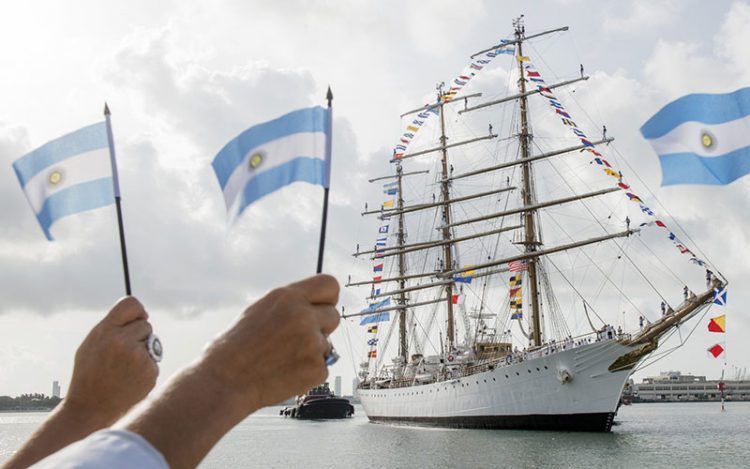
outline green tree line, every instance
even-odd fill
[[[16,397],[4,396],[0,396],[0,411],[13,411],[36,410],[42,410],[53,409],[62,399],[58,397],[52,397],[39,393],[33,393],[29,394],[23,394]]]

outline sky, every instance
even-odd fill
[[[707,357],[706,347],[726,340],[729,367],[750,367],[750,322],[740,305],[750,301],[747,288],[750,223],[746,216],[750,195],[747,179],[725,186],[661,186],[657,159],[637,129],[667,102],[692,92],[728,92],[750,85],[750,3],[742,1],[655,1],[573,0],[448,2],[386,1],[151,1],[105,2],[74,0],[5,3],[0,9],[0,104],[0,395],[51,391],[52,380],[59,380],[66,391],[76,345],[124,291],[114,210],[105,208],[61,220],[52,229],[56,242],[46,241],[12,172],[11,163],[26,152],[58,136],[102,119],[104,101],[110,105],[117,149],[133,292],[146,306],[166,349],[159,383],[199,355],[204,344],[225,328],[245,307],[271,289],[314,273],[322,195],[320,188],[300,183],[267,197],[249,208],[239,221],[229,227],[219,188],[209,164],[222,145],[247,127],[301,107],[322,104],[329,84],[334,92],[334,155],[329,226],[324,269],[345,283],[348,275],[366,276],[366,266],[353,263],[350,254],[357,242],[370,242],[377,222],[358,216],[364,202],[378,203],[378,192],[365,179],[389,173],[388,157],[404,126],[400,114],[431,99],[436,83],[453,79],[469,61],[469,55],[510,36],[512,18],[525,14],[527,34],[567,25],[571,29],[531,45],[528,53],[559,77],[575,77],[582,62],[592,79],[577,88],[576,106],[586,107],[591,132],[605,124],[617,140],[617,150],[640,175],[637,187],[657,206],[663,207],[732,284],[726,311],[729,334],[719,339],[695,321],[684,328],[695,331],[685,345],[635,376],[648,376],[672,369],[717,377],[721,366]],[[331,336],[343,358],[329,372],[341,376],[347,393],[360,357],[349,345],[361,337],[352,322]],[[363,307],[362,292],[344,290],[340,302],[349,310]]]

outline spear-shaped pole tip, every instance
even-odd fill
[[[328,103],[328,105],[329,109],[332,105],[332,102],[333,96],[330,85],[329,84],[326,96]]]
[[[107,116],[111,115],[110,114],[110,110],[106,101],[105,102],[104,111],[104,115]]]

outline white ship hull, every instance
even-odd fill
[[[601,431],[609,431],[618,406],[621,393],[631,370],[610,372],[608,368],[617,358],[634,349],[612,340],[584,345],[545,356],[530,359],[457,379],[428,384],[396,388],[360,389],[361,402],[369,419],[374,421],[475,428],[502,428]],[[571,379],[565,382],[568,375]]]

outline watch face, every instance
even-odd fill
[[[151,334],[148,339],[147,345],[149,353],[152,359],[156,362],[161,362],[163,355],[163,349],[162,344],[159,338],[155,335]]]

